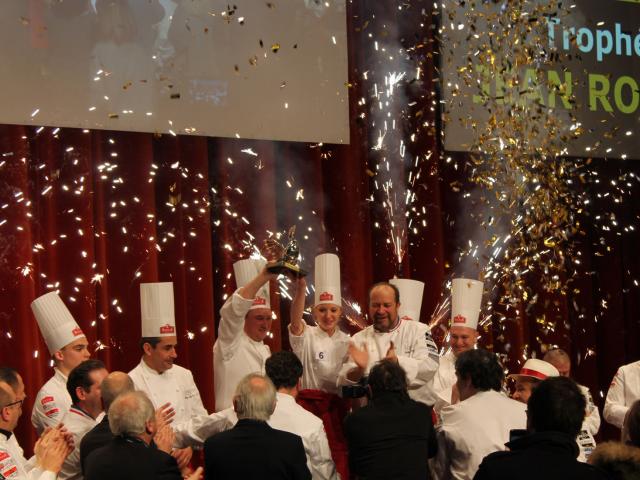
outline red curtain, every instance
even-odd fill
[[[18,435],[27,452],[36,440],[28,418],[36,392],[52,373],[48,354],[28,305],[35,297],[56,288],[110,369],[128,371],[139,361],[139,282],[173,280],[180,342],[178,363],[192,370],[207,408],[213,409],[212,351],[219,307],[235,287],[231,263],[250,254],[250,244],[259,245],[269,232],[282,231],[295,223],[307,269],[318,252],[334,251],[340,254],[344,297],[364,307],[369,284],[400,274],[426,281],[421,318],[426,322],[442,297],[444,281],[458,271],[458,251],[465,246],[469,229],[481,221],[473,205],[461,195],[473,187],[467,182],[466,155],[457,155],[451,163],[440,161],[435,31],[429,2],[415,1],[402,11],[392,2],[364,2],[348,2],[351,144],[343,146],[193,137],[16,126],[0,126],[0,364],[15,366],[25,378],[28,397]],[[637,184],[639,169],[633,163],[595,160],[591,166],[601,179],[586,186],[593,195],[593,210],[584,216],[583,233],[577,240],[582,262],[571,288],[563,295],[540,294],[539,303],[488,326],[480,343],[506,355],[509,367],[516,369],[526,355],[540,354],[543,346],[554,342],[571,352],[576,379],[590,387],[600,407],[616,367],[640,357],[638,337],[640,263],[638,230],[633,229],[622,235],[603,229],[602,215],[629,226],[638,222],[640,195],[624,195],[618,204],[600,196],[611,190],[609,181],[623,178]],[[372,83],[364,80],[363,72],[380,81],[383,69],[371,39],[383,37],[390,19],[397,27],[396,40],[406,47],[421,45],[407,53],[409,61],[421,64],[424,78],[403,88],[410,107],[400,131],[416,133],[416,140],[407,147],[412,156],[421,156],[421,177],[412,187],[425,225],[408,236],[406,254],[399,265],[389,242],[389,226],[374,172],[381,153],[372,151],[376,130],[370,123]],[[271,350],[289,347],[285,332],[288,306],[274,286],[271,296],[279,321],[274,322]]]

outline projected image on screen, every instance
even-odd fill
[[[442,16],[441,66],[443,82],[443,117],[445,121],[445,149],[456,151],[480,151],[477,145],[483,141],[476,132],[484,126],[501,120],[496,112],[501,111],[505,117],[529,113],[521,131],[512,137],[535,146],[548,142],[552,130],[545,121],[551,118],[558,126],[557,135],[564,144],[563,155],[640,159],[640,3],[634,0],[575,0],[569,3],[538,0],[522,3],[526,6],[514,19],[506,16],[503,2],[483,2],[475,6],[456,0],[444,0]],[[528,34],[517,38],[522,42],[509,44],[500,42],[517,28]],[[517,51],[524,52],[528,50],[527,59],[517,58]]]
[[[0,50],[2,57],[0,84],[1,122],[8,123],[78,127],[265,139],[336,143],[348,143],[348,113],[346,14],[344,1],[294,0],[265,1],[241,0],[232,2],[213,0],[4,0],[0,4]]]

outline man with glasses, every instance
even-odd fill
[[[65,459],[71,450],[63,428],[48,429],[36,443],[35,448],[35,457],[28,461],[24,458],[23,451],[13,434],[22,413],[22,406],[26,396],[24,392],[24,384],[20,375],[13,369],[6,367],[0,367],[0,478],[12,479],[41,480],[54,480],[60,470]]]

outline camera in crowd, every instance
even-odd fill
[[[362,377],[357,384],[353,385],[342,386],[342,398],[358,398],[369,397],[370,391],[368,387],[368,377]]]

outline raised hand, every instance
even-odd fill
[[[369,361],[369,353],[366,344],[364,345],[362,349],[358,348],[352,341],[348,348],[348,354],[360,369],[364,370],[367,366]]]
[[[182,471],[188,469],[193,453],[192,447],[187,447],[182,449],[175,449],[170,453],[176,460],[178,464],[179,469]]]
[[[175,411],[170,402],[168,402],[155,410],[155,416],[157,428],[158,430],[163,427],[172,423],[175,415]]]
[[[398,358],[396,353],[395,346],[393,341],[391,341],[390,344],[389,348],[387,351],[385,358],[395,362],[398,363]]]
[[[201,480],[203,477],[203,467],[198,467],[195,472],[193,472],[190,476],[186,477],[185,478],[184,476],[185,480]]]
[[[159,429],[158,429],[154,437],[154,441],[158,449],[166,453],[171,454],[172,450],[173,450],[172,446],[175,440],[175,434],[172,429],[169,425],[166,425]]]

